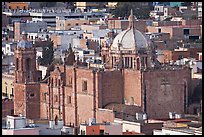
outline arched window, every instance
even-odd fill
[[[140,68],[140,61],[138,57],[136,62],[137,66],[137,70],[141,69]]]
[[[131,97],[130,100],[130,105],[134,105],[134,97]]]
[[[145,65],[145,61],[144,63],[145,60],[143,56],[141,62],[142,63],[142,67],[146,66]]]
[[[133,66],[133,59],[134,58],[130,57],[130,68],[134,67]]]
[[[28,57],[26,60],[26,70],[29,71],[30,69],[30,59]]]
[[[59,78],[58,83],[58,85],[59,87],[61,82]]]
[[[106,60],[105,55],[103,55],[103,61],[105,64]]]
[[[51,80],[51,85],[54,86],[54,82],[52,77]]]
[[[16,64],[16,70],[20,69],[19,68],[19,59],[17,57],[16,62],[15,66]]]
[[[58,125],[58,116],[56,114],[55,119],[55,125]]]
[[[55,86],[57,86],[57,78],[55,78]]]
[[[187,85],[185,80],[184,85],[184,112],[186,112],[186,108],[187,102],[186,98],[187,94],[186,96],[187,89]]]
[[[147,57],[145,57],[145,63],[146,67],[148,66],[147,63],[148,65],[147,61]]]

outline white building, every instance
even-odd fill
[[[119,123],[122,124],[122,131],[125,132],[135,132],[140,134],[151,135],[153,134],[153,130],[156,129],[161,129],[163,124],[163,122],[162,121],[146,120],[146,117],[145,119],[144,115],[139,116],[141,114],[137,113],[140,114],[137,116],[136,114],[136,117],[137,121],[128,121],[116,118],[114,120],[115,123]]]
[[[14,49],[17,44],[15,43],[7,43],[6,42],[5,47],[2,47],[2,51],[4,55],[14,55]]]
[[[26,122],[26,118],[22,116],[18,116],[14,115],[16,116],[7,116],[6,124],[6,128],[3,128],[2,131],[2,135],[39,135],[39,130],[34,128],[26,127],[27,123]]]
[[[155,130],[153,131],[153,135],[202,135],[202,129],[198,129],[186,128],[172,128],[162,127],[162,130]]]
[[[197,8],[198,12],[198,18],[202,18],[202,2],[198,2],[198,10]]]

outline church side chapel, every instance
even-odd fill
[[[134,121],[136,113],[146,114],[148,118],[169,118],[169,112],[175,112],[181,114],[188,113],[189,104],[188,100],[190,91],[191,75],[191,71],[189,67],[173,66],[168,65],[163,66],[158,63],[151,41],[141,32],[135,29],[135,23],[136,19],[132,11],[129,17],[129,28],[119,33],[112,41],[109,45],[105,44],[101,47],[102,68],[93,67],[86,65],[75,59],[74,51],[70,47],[66,55],[65,61],[63,65],[55,65],[49,67],[45,78],[41,78],[41,71],[36,70],[36,53],[35,48],[26,38],[26,33],[22,33],[22,39],[18,44],[15,50],[15,68],[14,97],[14,110],[16,115],[21,114],[32,119],[46,119],[56,124],[60,121],[64,125],[71,125],[78,127],[81,123],[88,122],[88,118],[95,118],[97,122],[113,122],[114,118],[120,118],[125,120]]]

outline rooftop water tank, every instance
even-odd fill
[[[64,120],[58,120],[58,128],[62,128],[64,124],[63,121]]]
[[[143,120],[146,120],[147,118],[147,114],[145,112],[143,115]]]
[[[136,113],[136,120],[143,120],[143,114],[141,113]]]
[[[182,118],[182,114],[175,114],[175,118],[178,119]]]
[[[169,117],[170,119],[174,119],[175,117],[175,112],[169,112]]]
[[[55,121],[49,121],[49,128],[54,129]]]

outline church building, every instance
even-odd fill
[[[150,40],[142,33],[135,29],[135,18],[132,12],[129,18],[129,25],[128,29],[121,32],[115,37],[110,45],[103,45],[101,48],[102,63],[103,67],[99,68],[88,65],[83,65],[75,59],[75,55],[71,48],[68,51],[63,65],[55,65],[49,67],[45,78],[41,78],[41,72],[36,69],[36,54],[35,47],[27,41],[26,34],[22,34],[22,39],[18,44],[15,50],[15,68],[14,97],[14,108],[15,114],[21,114],[32,119],[46,119],[52,121],[63,121],[64,125],[72,124],[77,127],[80,123],[87,122],[89,118],[95,118],[97,122],[113,122],[114,118],[122,118],[128,120],[134,120],[136,113],[146,113],[148,118],[169,118],[169,112],[175,112],[181,114],[188,113],[188,97],[190,92],[191,76],[191,71],[189,67],[174,66],[166,65],[163,66],[158,63]]]

